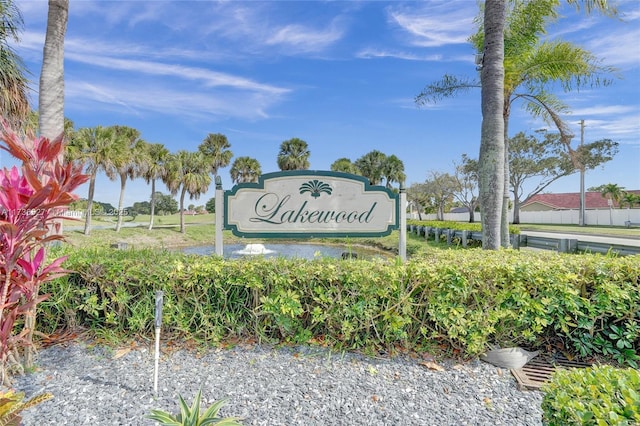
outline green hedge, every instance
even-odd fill
[[[452,229],[462,231],[482,232],[482,228],[481,223],[455,222],[457,221],[423,221],[412,219],[407,221],[407,225],[427,226],[428,227],[444,229]],[[513,225],[509,225],[509,230],[510,234],[520,234],[520,230],[519,227]]]
[[[210,343],[231,337],[255,337],[271,341],[316,342],[343,349],[386,350],[398,346],[415,350],[443,348],[470,356],[483,352],[489,343],[512,344],[533,348],[549,344],[564,344],[568,351],[584,357],[602,355],[636,366],[640,334],[640,260],[637,255],[618,258],[595,255],[562,255],[550,252],[486,251],[475,249],[460,251],[441,250],[406,262],[320,259],[310,261],[279,258],[228,260],[212,257],[190,256],[166,251],[102,250],[71,251],[64,266],[76,272],[48,284],[43,290],[52,296],[39,306],[39,323],[43,332],[51,332],[57,328],[81,325],[104,335],[132,337],[152,334],[154,294],[157,289],[165,292],[164,331]]]
[[[629,369],[616,369],[610,366],[596,366],[586,369],[560,370],[554,373],[552,380],[544,385],[542,389],[545,393],[541,406],[543,411],[543,424],[553,426],[568,426],[572,425],[589,426],[594,425],[623,426],[640,424],[640,374],[637,370]]]

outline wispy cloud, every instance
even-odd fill
[[[356,53],[356,57],[363,59],[380,58],[394,58],[415,61],[438,62],[443,60],[443,54],[437,54],[421,55],[416,53],[401,51],[386,50],[381,48],[366,48]]]
[[[110,82],[92,83],[84,81],[71,80],[67,83],[66,90],[67,96],[72,99],[74,107],[82,109],[94,104],[100,104],[102,109],[123,114],[133,114],[141,116],[151,113],[157,113],[169,116],[178,116],[202,120],[213,120],[230,117],[254,120],[268,117],[267,110],[278,100],[262,93],[239,93],[235,91],[220,91],[215,93],[187,91],[165,86],[155,85],[151,87],[133,83],[114,84]]]
[[[77,80],[73,80],[66,83],[65,88],[66,96],[74,99],[87,100],[91,100],[98,103],[113,106],[110,109],[131,114],[139,115],[135,106],[129,103],[129,99],[118,96],[117,89],[113,85],[105,86]]]
[[[322,53],[340,41],[345,35],[346,27],[340,15],[318,16],[299,15],[288,10],[295,6],[305,9],[303,5],[275,2],[218,2],[205,9],[204,16],[191,16],[190,32],[198,34],[204,41],[212,38],[227,40],[227,44],[218,44],[217,49],[230,50],[237,56],[290,56],[313,53]]]
[[[584,119],[586,132],[590,141],[604,138],[608,138],[624,144],[640,145],[640,141],[637,137],[640,132],[640,115],[635,107],[629,106],[615,105],[611,106],[598,105],[584,108],[574,110],[565,120],[571,122],[575,133],[579,135],[580,120]]]
[[[620,3],[619,17],[613,17],[604,16],[594,11],[591,15],[587,15],[585,11],[577,11],[571,6],[565,6],[566,10],[559,21],[550,25],[549,37],[553,39],[571,39],[575,44],[585,48],[602,60],[604,65],[620,67],[640,66],[640,51],[637,46],[640,38],[640,28],[637,21],[640,20],[640,10],[636,6],[635,2]],[[614,26],[616,31],[611,31]]]
[[[332,45],[341,39],[344,33],[342,29],[334,22],[326,28],[320,29],[315,29],[299,24],[291,24],[275,29],[272,35],[266,41],[266,45],[278,45],[287,47],[297,53],[304,52],[318,52],[323,50]]]
[[[603,34],[593,35],[586,43],[587,48],[599,58],[602,59],[605,64],[614,66],[623,67],[631,66],[636,67],[640,66],[640,49],[638,49],[638,40],[640,40],[640,27],[626,23],[620,23],[618,24],[625,27],[624,31],[619,31],[614,34]]]
[[[637,7],[635,4],[633,8],[632,6],[629,10],[622,12],[621,17],[624,21],[629,22],[640,20],[640,8]]]
[[[69,10],[70,19],[94,19],[99,15],[101,26],[111,27],[122,24],[131,27],[146,21],[157,21],[162,22],[167,20],[171,13],[168,9],[171,5],[170,3],[158,1],[104,1],[87,0],[83,1],[75,1],[71,3]]]
[[[249,79],[207,69],[180,65],[131,59],[124,59],[81,55],[70,53],[67,58],[74,61],[93,65],[100,68],[116,69],[133,73],[150,75],[163,76],[188,80],[197,80],[203,82],[206,87],[231,87],[236,89],[260,92],[272,95],[280,95],[289,92],[289,89],[274,86],[260,83]]]
[[[450,2],[431,2],[427,5],[422,5],[418,8],[409,9],[403,8],[390,8],[388,12],[390,21],[410,35],[412,45],[424,47],[439,47],[454,44],[460,44],[467,43],[468,37],[474,30],[473,19],[477,10],[467,7],[468,2],[459,2],[461,7],[452,7]]]
[[[597,118],[585,120],[586,133],[590,134],[590,140],[604,138],[610,138],[621,143],[639,145],[640,143],[636,136],[640,131],[640,114],[634,113],[623,117],[617,116],[611,119],[601,119]]]
[[[625,114],[634,112],[638,109],[630,105],[595,105],[587,107],[574,109],[572,111],[572,115],[583,116],[613,115]]]

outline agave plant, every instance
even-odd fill
[[[53,398],[53,395],[49,393],[45,393],[37,395],[27,401],[23,401],[25,394],[21,392],[16,393],[10,389],[5,392],[0,393],[0,425],[7,426],[19,426],[22,420],[20,413],[26,409],[34,406],[49,399]]]
[[[191,407],[190,408],[180,394],[179,396],[180,414],[175,416],[170,413],[160,410],[152,410],[151,414],[146,417],[157,422],[162,426],[205,426],[209,425],[228,426],[242,426],[238,418],[232,417],[222,418],[218,417],[218,413],[222,406],[226,405],[226,400],[218,400],[201,415],[200,413],[201,395],[201,388],[197,393]]]

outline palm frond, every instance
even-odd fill
[[[480,81],[478,80],[466,77],[458,77],[449,75],[445,75],[441,80],[426,86],[421,93],[417,95],[414,101],[418,105],[435,104],[443,99],[453,97],[460,93],[465,93],[472,89],[481,87]]]

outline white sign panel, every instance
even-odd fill
[[[225,214],[224,224],[226,229],[231,229],[236,236],[271,238],[326,236],[377,236],[386,235],[398,227],[398,196],[388,189],[380,186],[371,186],[366,178],[344,173],[316,171],[291,171],[262,175],[258,183],[236,185],[231,191],[225,191]]]

